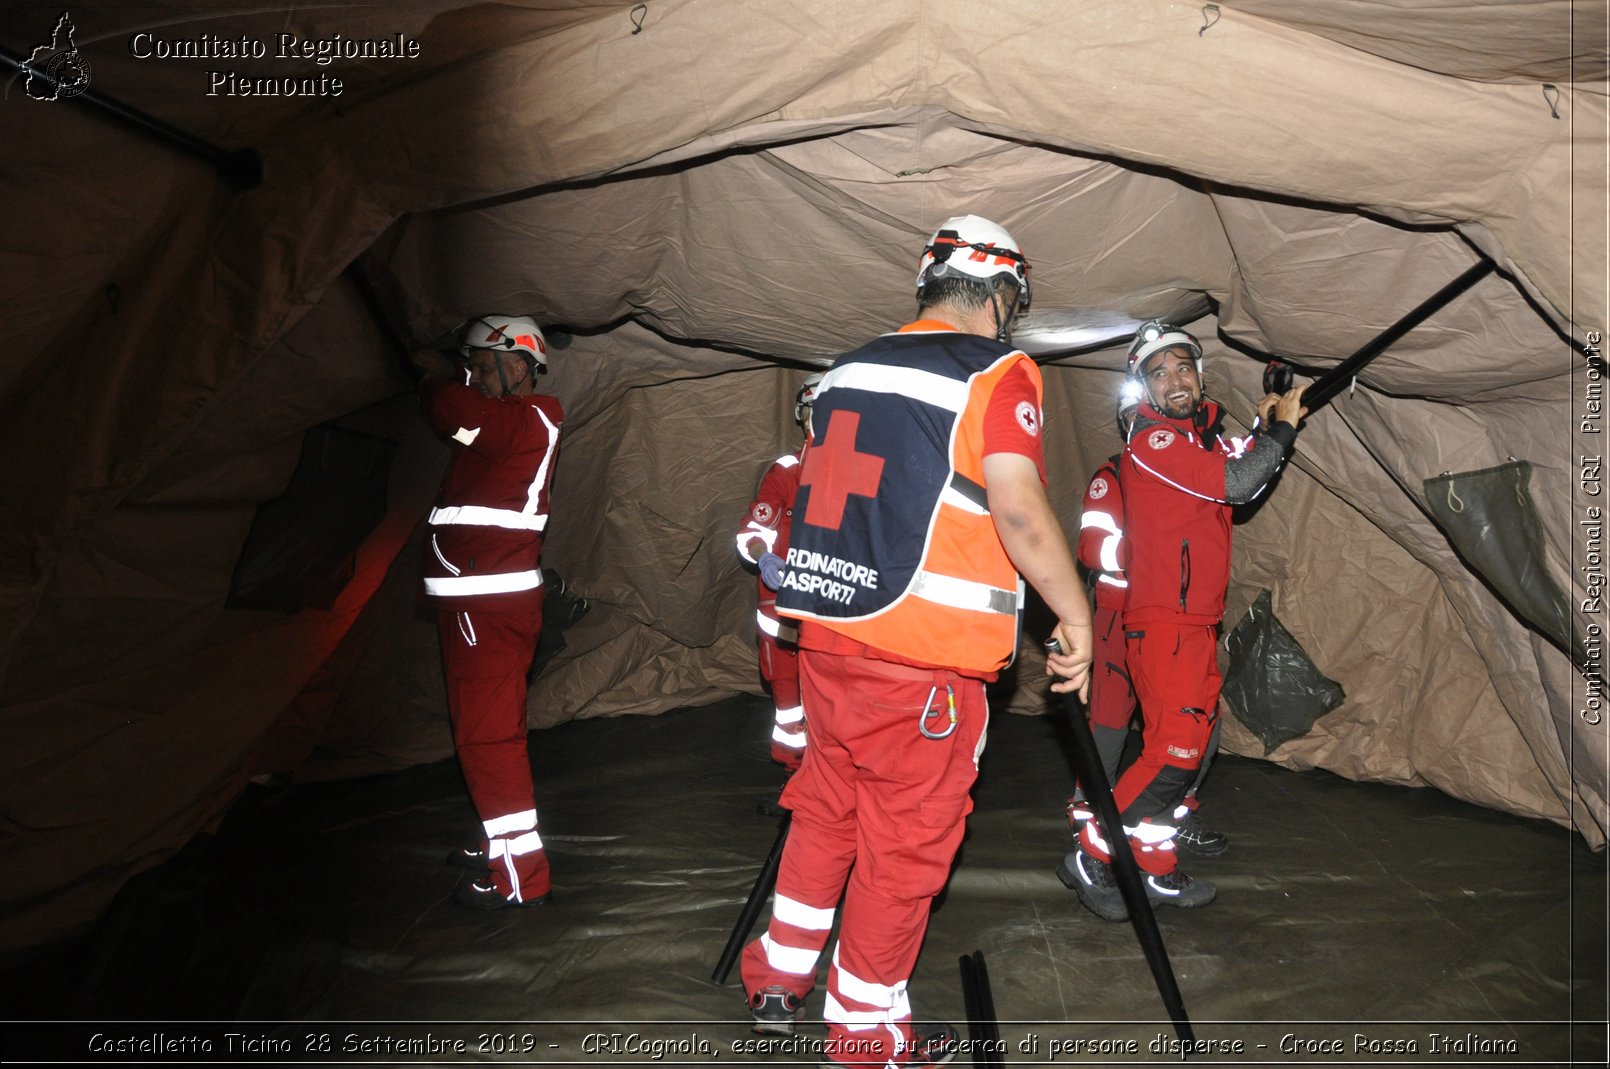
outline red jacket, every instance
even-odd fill
[[[489,399],[467,386],[444,380],[431,380],[421,386],[422,402],[429,423],[455,445],[453,458],[428,521],[431,530],[425,557],[425,591],[453,608],[510,607],[532,597],[541,582],[540,552],[549,512],[549,495],[563,415],[559,399],[544,395]]]
[[[1077,547],[1077,559],[1095,579],[1095,595],[1097,604],[1117,609],[1123,605],[1128,582],[1120,560],[1123,547],[1124,501],[1116,465],[1120,458],[1116,455],[1106,461],[1096,470],[1084,495]]]
[[[1205,399],[1201,421],[1170,419],[1143,402],[1139,407],[1120,466],[1124,498],[1124,549],[1121,557],[1129,582],[1124,615],[1125,626],[1155,621],[1214,624],[1222,620],[1231,554],[1231,506],[1255,499],[1278,469],[1296,433],[1288,424],[1276,423],[1269,433],[1259,433],[1246,440],[1203,445],[1201,428],[1217,423],[1218,405]]]
[[[747,544],[758,537],[766,546],[766,551],[786,559],[791,525],[794,498],[799,484],[800,466],[806,447],[803,443],[798,453],[782,456],[771,465],[763,476],[755,498],[746,514],[745,523],[736,534],[736,545],[739,555],[751,564],[758,564],[758,557],[750,554]],[[779,637],[775,606],[776,594],[757,578],[757,597],[758,625],[774,637]],[[791,622],[782,628],[791,642],[797,636],[796,629]]]

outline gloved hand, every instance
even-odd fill
[[[781,586],[784,564],[783,559],[774,553],[766,552],[761,555],[757,562],[759,573],[762,581],[769,590],[776,590]]]

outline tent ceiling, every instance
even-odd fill
[[[1202,6],[1150,0],[991,6],[965,0],[801,4],[772,0],[652,0],[636,34],[626,4],[425,2],[243,13],[178,2],[72,7],[98,90],[227,147],[263,153],[264,186],[234,194],[194,161],[70,102],[0,102],[9,232],[0,252],[10,306],[0,326],[0,444],[6,500],[27,502],[0,533],[0,619],[4,620],[1,808],[20,834],[6,861],[17,925],[43,924],[66,881],[80,918],[131,868],[150,863],[217,815],[251,772],[314,765],[344,771],[446,754],[428,627],[413,619],[409,541],[441,462],[413,419],[389,331],[421,351],[474,310],[524,310],[575,332],[551,376],[570,416],[549,558],[601,604],[533,695],[533,722],[668,709],[754,687],[748,588],[725,547],[761,463],[794,443],[786,412],[800,370],[908,316],[917,247],[938,220],[964,210],[995,216],[1019,237],[1034,264],[1037,313],[1187,317],[1207,341],[1210,386],[1241,422],[1252,412],[1262,349],[1317,369],[1334,364],[1485,253],[1502,268],[1369,369],[1357,393],[1314,422],[1279,496],[1239,533],[1232,611],[1269,586],[1279,614],[1351,700],[1277,760],[1412,784],[1575,825],[1593,843],[1603,837],[1606,754],[1575,717],[1570,662],[1518,620],[1454,554],[1418,497],[1429,475],[1529,459],[1549,568],[1580,601],[1575,460],[1595,450],[1569,418],[1583,363],[1564,338],[1605,325],[1603,3],[1227,3],[1204,34]],[[283,619],[222,611],[231,563],[256,506],[284,486],[305,429],[329,419],[402,440],[389,516],[334,610]],[[418,37],[419,60],[332,63],[349,88],[338,98],[206,97],[207,60],[137,60],[127,35],[161,24],[168,35]],[[1108,452],[1118,347],[1069,355],[1046,373],[1053,503],[1071,527],[1087,472]],[[0,36],[15,51],[47,33],[61,9],[8,6]],[[227,63],[245,76],[315,75],[325,68],[273,59]],[[53,794],[67,780],[90,785],[65,808]],[[1556,119],[1535,82],[1559,86]]]

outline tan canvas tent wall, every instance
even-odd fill
[[[1527,625],[1461,560],[1427,512],[1421,484],[1435,474],[1529,461],[1547,567],[1590,634],[1603,623],[1584,458],[1602,457],[1599,374],[1580,349],[1606,325],[1606,63],[1604,4],[1271,2],[783,3],[759,0],[457,4],[444,0],[347,9],[172,3],[75,5],[69,14],[94,89],[222,147],[261,153],[263,184],[236,192],[195,159],[74,99],[35,100],[14,77],[0,106],[6,313],[0,323],[0,451],[8,518],[0,536],[2,943],[43,941],[89,921],[129,875],[168,856],[259,774],[343,775],[448,755],[431,626],[414,614],[416,532],[445,459],[414,414],[398,346],[425,351],[469,312],[523,311],[573,332],[550,377],[569,414],[547,558],[597,605],[532,693],[531,723],[660,711],[754,689],[750,596],[727,539],[765,461],[793,443],[786,410],[802,370],[909,317],[916,250],[940,218],[971,210],[1017,234],[1033,264],[1037,308],[1183,316],[1206,342],[1209,387],[1244,425],[1259,393],[1260,349],[1321,370],[1351,353],[1483,254],[1500,268],[1380,360],[1306,431],[1280,494],[1238,533],[1231,617],[1269,587],[1277,613],[1349,700],[1272,760],[1411,785],[1571,825],[1596,846],[1606,829],[1606,727],[1580,715],[1603,681]],[[329,422],[397,441],[386,512],[333,606],[291,614],[223,608],[254,510],[283,492],[307,430]],[[1054,359],[1046,368],[1050,490],[1071,531],[1086,474],[1110,451],[1121,345]],[[276,35],[418,40],[418,58],[315,61],[274,55]],[[268,43],[264,59],[140,57],[133,34],[178,42],[209,34]],[[246,78],[341,77],[340,96],[208,96],[217,69]],[[5,46],[24,57],[55,28],[61,9],[22,5],[0,16]],[[1023,685],[1012,708],[1038,713],[1036,688]],[[1243,729],[1227,745],[1261,753]]]

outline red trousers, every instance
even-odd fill
[[[1163,875],[1177,868],[1173,815],[1193,783],[1207,750],[1217,713],[1221,679],[1217,664],[1216,629],[1213,625],[1160,623],[1135,624],[1126,629],[1127,665],[1143,714],[1143,749],[1138,759],[1126,769],[1113,790],[1138,865],[1147,872]],[[1102,860],[1110,860],[1110,849],[1091,820],[1080,833],[1086,849]]]
[[[1137,706],[1136,696],[1126,666],[1127,653],[1122,622],[1122,601],[1120,596],[1116,605],[1105,604],[1099,593],[1092,614],[1094,648],[1088,714],[1092,727],[1109,728],[1127,732]]]
[[[839,941],[829,971],[824,1017],[829,1028],[825,1056],[843,1065],[884,1065],[911,1042],[911,1010],[906,988],[925,933],[931,900],[944,886],[963,835],[989,715],[982,682],[944,670],[916,668],[805,649],[800,654],[802,688],[810,714],[811,741],[801,770],[793,776],[780,799],[794,814],[779,870],[773,912],[766,934],[745,948],[741,971],[747,994],[775,984],[802,998],[813,988],[816,969],[842,895]]]
[[[1129,735],[1129,726],[1138,706],[1126,666],[1126,653],[1122,620],[1123,590],[1098,586],[1092,614],[1094,653],[1087,710],[1093,739],[1109,786],[1116,785],[1120,763]],[[1079,790],[1068,802],[1068,820],[1076,826],[1091,818],[1095,810],[1089,784],[1078,783]]]
[[[549,867],[539,834],[533,783],[527,749],[526,676],[541,632],[542,602],[540,588],[530,605],[514,611],[453,610],[444,606],[438,613],[438,627],[454,739],[469,793],[482,822],[493,885],[505,896],[520,902],[549,893],[552,888]]]
[[[793,771],[800,767],[807,743],[806,724],[801,692],[797,645],[790,641],[780,641],[764,631],[757,631],[759,665],[762,677],[770,687],[775,708],[771,737],[770,752],[772,760]]]

